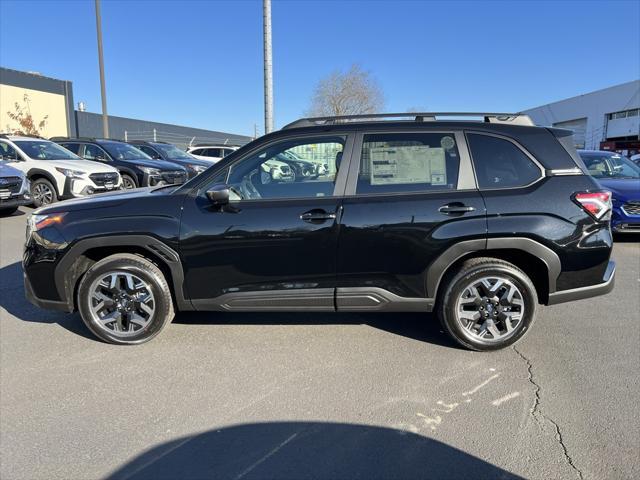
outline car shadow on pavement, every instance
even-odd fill
[[[75,334],[91,339],[96,339],[87,328],[77,314],[72,314],[61,312],[41,309],[33,305],[25,298],[23,282],[23,274],[21,262],[16,262],[0,269],[0,307],[4,308],[8,313],[22,321],[47,324],[57,324],[69,331]]]
[[[640,243],[640,233],[626,233],[622,234],[614,234],[613,238],[615,243]]]
[[[113,480],[174,479],[255,479],[259,478],[302,479],[352,478],[373,479],[439,478],[454,479],[468,478],[479,479],[518,479],[523,478],[441,442],[406,431],[372,426],[337,423],[303,422],[273,422],[237,425],[208,431],[194,436],[178,438],[150,449],[127,463],[106,478]]]
[[[439,322],[435,315],[430,313],[383,313],[375,312],[359,313],[351,312],[347,313],[329,312],[180,312],[172,323],[188,324],[217,325],[229,324],[250,325],[365,325],[397,335],[424,342],[452,348],[460,348],[443,332]]]
[[[425,313],[353,313],[307,312],[301,313],[281,312],[179,312],[172,323],[189,324],[203,324],[220,325],[224,324],[273,325],[323,325],[366,325],[398,335],[425,342],[453,348],[459,348],[441,330],[440,324],[433,314]],[[25,322],[43,323],[50,324],[55,323],[69,331],[87,338],[95,339],[77,314],[40,309],[27,301],[24,294],[22,266],[20,262],[16,262],[0,269],[0,288],[3,293],[0,297],[0,304],[8,313]]]

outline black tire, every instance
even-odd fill
[[[9,208],[0,208],[0,216],[10,216],[17,211],[18,207],[13,207]]]
[[[131,254],[115,254],[98,261],[85,273],[80,282],[78,289],[77,305],[82,318],[87,327],[99,338],[107,343],[123,345],[140,344],[148,341],[155,337],[174,318],[174,308],[170,288],[161,270],[152,262],[142,256]],[[92,288],[92,284],[112,272],[132,274],[148,284],[153,295],[153,311],[148,320],[148,325],[136,332],[123,334],[110,330],[98,322],[91,308],[94,302]]]
[[[499,259],[491,258],[475,258],[464,262],[460,269],[443,280],[438,303],[436,308],[439,319],[443,327],[457,343],[468,349],[476,351],[490,351],[505,348],[517,342],[528,332],[535,319],[535,311],[538,301],[536,289],[527,275],[515,265]],[[496,338],[490,333],[491,338],[487,339],[482,338],[462,325],[463,320],[458,319],[457,303],[469,286],[485,278],[495,278],[507,280],[519,290],[523,306],[514,309],[524,308],[524,312],[519,322],[512,331],[504,334],[504,338]],[[482,315],[487,315],[490,308],[492,312],[496,308],[492,306],[483,308]],[[477,322],[486,322],[481,316]],[[505,329],[507,324],[502,324]]]
[[[44,178],[38,178],[38,179],[31,181],[31,196],[35,207],[39,207],[57,202],[58,199],[56,189],[50,181]]]
[[[122,179],[122,183],[123,189],[132,189],[137,188],[137,183],[134,178],[127,174],[123,174],[121,175]]]

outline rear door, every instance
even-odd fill
[[[442,130],[428,130],[424,128],[420,130],[386,130],[358,133],[350,165],[339,235],[337,269],[338,277],[336,301],[338,310],[360,309],[427,310],[435,293],[433,286],[427,287],[427,272],[431,263],[448,248],[461,241],[476,240],[481,247],[486,235],[486,218],[484,202],[477,189],[463,132],[454,129]]]

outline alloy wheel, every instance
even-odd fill
[[[465,335],[480,341],[490,343],[502,341],[513,335],[517,328],[522,323],[525,312],[525,306],[522,293],[514,283],[507,278],[492,276],[472,281],[464,288],[456,303],[455,312],[457,320],[461,326]]]
[[[129,336],[138,334],[148,327],[153,318],[156,304],[150,284],[133,274],[125,271],[113,271],[100,276],[91,284],[89,292],[91,292],[90,307],[91,315],[97,326],[109,333],[121,336]]]
[[[136,188],[135,184],[133,182],[130,178],[126,177],[123,177],[123,180],[122,178],[124,189],[132,189]]]
[[[54,194],[50,187],[44,183],[36,183],[33,187],[32,192],[32,196],[36,204],[41,205],[46,205],[52,203]]]

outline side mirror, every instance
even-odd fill
[[[220,206],[229,204],[230,191],[230,187],[225,184],[219,184],[213,186],[206,191],[206,195],[213,205],[218,205]]]

